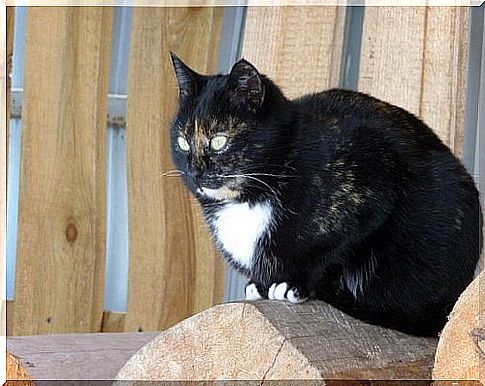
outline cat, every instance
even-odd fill
[[[179,105],[170,129],[172,158],[184,182],[199,202],[216,244],[229,263],[248,278],[246,300],[267,298],[299,303],[309,298],[320,299],[361,320],[415,335],[436,336],[442,328],[457,298],[471,280],[480,254],[482,220],[478,194],[473,181],[462,165],[426,124],[407,111],[362,93],[341,89],[333,89],[303,96],[294,100],[287,99],[277,85],[243,58],[235,63],[228,75],[201,75],[190,68],[171,52],[172,61],[179,89]]]

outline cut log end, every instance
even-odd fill
[[[350,317],[321,301],[313,301],[298,305],[269,301],[251,303],[233,303],[217,306],[184,321],[161,334],[135,354],[119,372],[117,379],[122,380],[144,380],[220,380],[224,379],[243,380],[311,379],[430,379],[437,339],[415,337],[381,327],[369,325]]]
[[[23,386],[34,386],[34,382],[32,380],[26,369],[19,359],[13,355],[7,352],[6,355],[6,372],[8,379],[15,380],[16,385]]]
[[[485,273],[481,273],[468,287],[459,298],[442,333],[437,349],[433,377],[437,380],[455,379],[478,380],[485,385],[485,286]]]

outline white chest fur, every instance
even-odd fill
[[[273,213],[272,206],[268,203],[255,204],[251,206],[247,203],[229,203],[220,209],[215,215],[214,223],[215,235],[226,251],[231,255],[233,259],[246,268],[250,269],[255,250],[261,237],[266,233],[270,231],[270,227],[273,220]]]

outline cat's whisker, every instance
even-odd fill
[[[261,173],[244,173],[245,176],[265,176],[281,178],[295,178],[300,176],[294,175],[287,175],[279,174]]]
[[[185,174],[185,172],[175,169],[177,170],[171,170],[160,174],[161,177],[169,177],[180,176]]]
[[[273,194],[275,198],[279,201],[279,196],[277,192],[269,185],[265,182],[260,179],[250,175],[244,174],[236,174],[234,175],[227,175],[224,177],[232,178],[236,178],[238,177],[251,179],[262,184],[268,188]]]

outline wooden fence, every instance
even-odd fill
[[[113,8],[40,8],[30,7],[27,12],[22,120],[22,144],[15,297],[8,305],[8,335],[72,332],[115,331],[144,331],[165,329],[186,317],[221,301],[224,289],[223,265],[212,245],[198,208],[178,179],[160,179],[160,174],[173,168],[170,157],[167,127],[176,105],[176,86],[168,54],[171,49],[198,71],[211,73],[217,69],[220,41],[230,37],[221,35],[224,8],[135,8],[133,12],[128,77],[126,130],[127,147],[130,261],[127,314],[106,313],[103,309],[106,231],[106,157],[107,99],[112,37]],[[423,118],[456,154],[462,154],[468,45],[469,8],[372,7],[365,10],[359,68],[359,89],[406,108]],[[341,85],[346,37],[346,7],[251,7],[247,9],[241,54],[278,82],[289,96]]]

